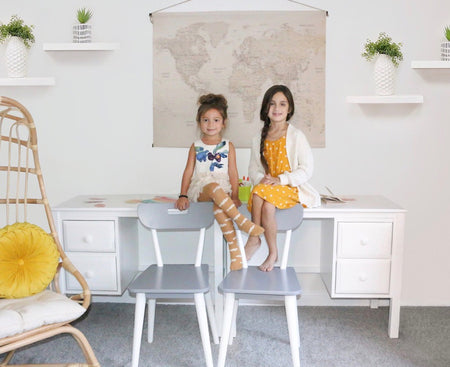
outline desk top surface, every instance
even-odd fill
[[[124,195],[83,195],[77,196],[52,208],[55,211],[113,211],[136,212],[137,204],[152,202],[176,202],[177,195],[134,194]],[[314,208],[306,208],[304,212],[304,217],[314,217],[329,213],[387,212],[392,213],[401,212],[405,212],[405,210],[385,197],[377,195],[348,195],[343,197],[346,201],[343,203],[331,202],[323,203],[320,207]]]

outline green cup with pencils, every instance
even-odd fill
[[[239,200],[244,203],[247,203],[250,197],[251,191],[251,185],[249,179],[249,177],[245,177],[245,176],[241,179],[239,179],[239,190],[238,197],[239,195]]]

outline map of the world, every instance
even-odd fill
[[[250,147],[252,137],[258,135],[262,126],[259,116],[262,98],[266,90],[274,84],[283,84],[289,87],[295,98],[295,113],[290,122],[305,132],[312,147],[323,147],[325,143],[325,13],[317,11],[265,12],[162,13],[153,15],[153,98],[154,146],[165,147],[188,147],[200,136],[195,119],[199,95],[210,93],[223,94],[228,100],[228,123],[224,134],[239,148]]]

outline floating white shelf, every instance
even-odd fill
[[[450,61],[430,60],[432,61],[412,61],[411,64],[411,68],[416,69],[450,69]]]
[[[396,95],[384,96],[373,95],[369,96],[348,96],[346,100],[348,103],[367,104],[388,104],[417,103],[423,103],[423,96],[419,95]]]
[[[105,51],[116,50],[120,48],[120,43],[43,43],[43,51]]]
[[[53,77],[25,77],[21,78],[0,78],[0,85],[3,86],[54,86],[55,84],[55,78]]]

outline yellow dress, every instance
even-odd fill
[[[276,185],[258,184],[253,188],[252,193],[273,204],[276,208],[283,209],[290,208],[299,203],[298,192],[298,188],[285,185]],[[286,135],[274,141],[266,140],[263,154],[267,161],[270,175],[275,177],[287,171],[290,172],[291,170],[288,159],[286,149]],[[248,206],[249,211],[251,211],[252,203],[252,195],[250,195]]]

